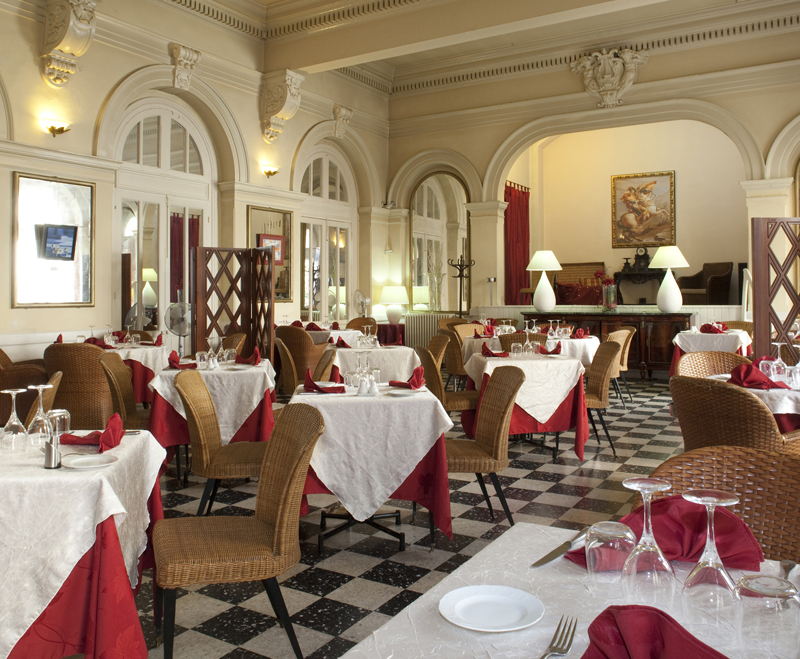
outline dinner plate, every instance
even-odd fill
[[[250,364],[235,364],[231,365],[228,365],[224,367],[227,370],[232,370],[237,371],[248,370],[254,368],[254,366]]]
[[[545,610],[543,603],[530,593],[510,587],[495,585],[480,585],[463,587],[452,591],[444,596],[439,603],[439,611],[444,618],[453,624],[469,630],[494,633],[520,630],[535,624],[543,617]]]
[[[417,389],[415,390],[395,387],[391,387],[387,393],[399,396],[412,396],[423,392],[427,389]]]
[[[114,455],[104,454],[83,455],[79,454],[66,455],[62,459],[62,466],[77,470],[92,470],[106,467],[118,460],[118,457]]]

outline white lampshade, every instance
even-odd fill
[[[658,248],[649,265],[649,268],[676,268],[689,267],[689,265],[677,246],[662,246]]]
[[[383,287],[380,300],[380,304],[389,305],[397,305],[408,304],[409,302],[406,286],[396,285],[389,285]]]
[[[429,292],[429,288],[426,286],[413,286],[413,298],[415,304],[428,304],[430,300]]]
[[[528,270],[551,271],[558,271],[562,269],[557,259],[552,251],[548,250],[537,250],[534,254],[526,269]]]
[[[144,268],[142,272],[142,280],[148,282],[157,281],[158,277],[155,269],[151,268]]]

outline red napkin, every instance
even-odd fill
[[[388,385],[401,388],[406,388],[414,390],[421,388],[425,384],[424,373],[424,367],[419,365],[414,371],[412,375],[407,382],[395,380],[390,380]]]
[[[304,382],[304,390],[307,392],[332,393],[345,393],[345,387],[340,385],[335,386],[321,387],[314,382],[311,373],[310,369],[307,369]]]
[[[591,623],[588,629],[590,644],[581,659],[651,659],[656,657],[660,659],[725,659],[724,655],[698,640],[669,615],[652,607],[633,605],[620,606],[616,605],[607,608]]]
[[[196,369],[198,364],[194,363],[180,364],[180,358],[177,352],[173,350],[168,357],[168,362],[169,368],[176,369]]]
[[[481,354],[486,357],[508,357],[510,353],[506,352],[500,352],[496,353],[491,350],[486,343],[482,343]]]
[[[478,339],[484,338],[483,336],[479,334],[477,328],[474,332],[473,338]]]
[[[315,323],[311,322],[305,327],[306,331],[324,331]]]
[[[95,431],[85,436],[81,437],[69,434],[63,434],[60,439],[60,443],[68,445],[99,445],[99,453],[109,450],[119,445],[124,433],[123,423],[119,414],[115,413],[110,418],[106,428],[103,432],[99,431]]]
[[[54,342],[55,343],[63,343],[63,338],[62,334],[59,334],[57,338]]]
[[[580,339],[584,338],[588,336],[588,332],[584,334],[584,330],[580,328],[579,328],[575,330],[574,338],[576,339]]]
[[[238,355],[235,358],[235,363],[240,364],[249,364],[255,366],[259,365],[261,361],[260,352],[257,346],[250,358],[243,358]]]
[[[723,323],[721,323],[723,329],[719,329],[710,324],[706,323],[700,327],[700,333],[713,334],[719,334],[723,333],[728,330],[727,326]]]
[[[752,365],[757,368],[759,367],[761,362],[766,361],[776,361],[776,357],[767,356],[763,356],[756,359],[752,362]]]
[[[124,341],[127,336],[127,332],[125,331],[115,331],[111,333],[118,339],[119,343],[120,342]]]
[[[327,342],[331,344],[333,344],[335,343],[333,338],[331,337],[329,337]]]
[[[381,343],[382,346],[402,346],[403,344],[403,337],[399,335],[395,342],[393,342]]]
[[[668,560],[696,563],[702,554],[706,540],[707,513],[703,506],[689,502],[679,495],[655,500],[651,506],[653,532],[657,543]],[[764,558],[762,550],[749,527],[739,518],[726,508],[718,507],[715,513],[715,533],[717,549],[725,567],[747,570],[758,570]],[[619,520],[630,527],[639,539],[643,529],[643,505]],[[566,552],[565,557],[579,565],[586,567],[585,548]]]
[[[728,383],[747,388],[764,390],[775,389],[790,389],[789,386],[783,383],[773,381],[760,371],[759,368],[752,364],[741,364],[733,369]]]
[[[337,341],[336,342],[336,347],[341,348],[351,348],[343,339],[342,337],[338,337]]]
[[[156,339],[155,342],[143,342],[142,345],[146,345],[159,347],[162,346],[163,342],[163,335],[159,334]]]
[[[491,318],[487,318],[487,322],[486,324],[490,326],[497,326],[497,322],[495,319]]]
[[[104,349],[109,349],[113,348],[102,340],[94,337],[90,337],[84,341],[86,343],[95,345]]]
[[[299,320],[297,320],[293,322],[292,321],[291,326],[295,327],[299,327],[302,328],[303,326],[302,322]]]
[[[330,381],[337,383],[344,383],[344,380],[340,373],[338,366],[334,364],[332,367],[330,375]]]
[[[331,325],[331,330],[337,331],[340,330],[340,327],[338,322],[333,322]]]
[[[547,355],[556,355],[561,354],[561,344],[560,342],[550,351],[547,350],[544,345],[540,345],[540,353]]]

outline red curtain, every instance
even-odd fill
[[[530,259],[529,244],[529,189],[514,183],[506,182],[504,199],[508,204],[505,213],[504,233],[505,243],[505,303],[510,305],[521,304],[520,289],[529,287],[529,274],[526,269]]]
[[[170,302],[178,302],[178,291],[183,290],[184,282],[183,276],[184,260],[183,258],[184,254],[183,237],[184,233],[184,217],[182,213],[172,213],[170,217]]]

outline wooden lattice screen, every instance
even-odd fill
[[[781,342],[793,346],[788,333],[800,312],[800,225],[800,218],[752,218],[753,257],[753,297],[754,355],[759,356],[771,354],[777,356],[777,348],[770,343]],[[788,348],[797,355],[797,347]]]
[[[274,328],[274,258],[271,248],[253,249],[214,248],[199,247],[193,250],[194,267],[193,271],[195,298],[192,328],[192,351],[207,350],[209,337],[216,335],[221,337],[239,332],[245,333],[247,337],[242,354],[248,357],[257,346],[262,357],[273,361]]]

